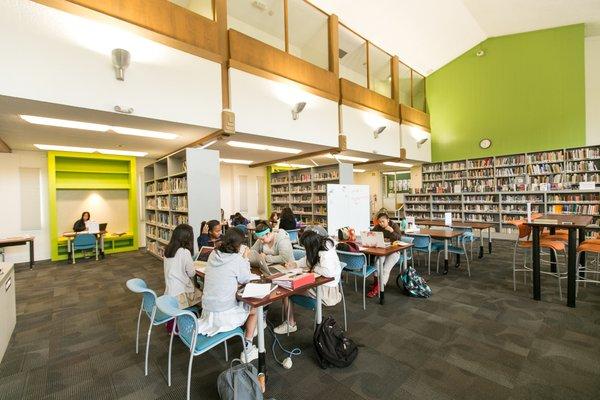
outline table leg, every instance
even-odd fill
[[[406,271],[408,267],[407,253],[407,249],[404,249],[403,252],[403,259],[404,257],[403,264],[403,271]],[[414,258],[414,253],[413,256]]]
[[[257,307],[257,322],[258,338],[257,336],[259,354],[258,361],[258,372],[261,373],[261,372],[266,374],[266,355],[264,335],[264,331],[265,327],[263,317],[264,319],[264,311],[263,306]]]
[[[322,322],[322,293],[321,286],[317,286],[316,289],[316,320],[317,328]]]
[[[550,266],[551,272],[556,273],[557,269],[557,265],[556,254],[553,252],[551,252],[550,255]],[[550,227],[549,231],[550,235],[552,235],[556,234],[556,228],[554,227]]]
[[[540,232],[538,226],[532,226],[532,236],[533,241],[532,246],[533,281],[533,294],[534,300],[541,300],[541,294],[540,271]]]
[[[479,254],[478,258],[483,258],[484,252],[483,246],[484,240],[483,229],[480,229],[480,245]]]
[[[68,255],[67,260],[69,264],[72,260],[71,246],[71,238],[68,238],[67,241],[67,247]]]
[[[576,307],[576,279],[577,275],[576,256],[576,249],[577,245],[576,240],[576,233],[575,229],[568,229],[568,274],[567,281],[568,279],[567,292],[567,305],[570,307]]]
[[[444,239],[444,259],[445,257],[444,264],[444,268],[443,273],[445,276],[448,272],[448,240],[446,239]]]
[[[384,291],[385,285],[382,278],[383,277],[383,273],[385,257],[379,257],[377,258],[378,266],[378,282],[380,286],[379,296],[380,298],[380,305],[384,305]]]
[[[585,239],[585,230],[581,227],[578,232],[578,243],[581,244]],[[586,253],[582,252],[580,256],[580,264],[582,268],[585,268],[586,260]],[[585,272],[581,271],[580,274],[581,278],[585,277]]]
[[[32,269],[34,265],[34,241],[32,240],[30,241],[29,242],[29,247],[30,265],[30,269]]]
[[[488,228],[488,253],[491,254],[492,252],[492,241],[491,228],[492,227]]]

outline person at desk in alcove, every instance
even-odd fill
[[[87,224],[89,222],[90,218],[90,214],[88,211],[84,211],[80,219],[76,220],[73,226],[73,231],[76,232],[82,232],[87,230],[88,229]]]

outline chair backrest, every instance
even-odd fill
[[[520,220],[514,220],[509,222],[509,224],[513,225],[518,228],[518,236],[517,240],[529,237],[529,236],[531,232],[531,227],[527,225],[526,224],[527,220],[523,219],[518,219]]]
[[[363,270],[366,266],[367,262],[365,254],[361,253],[341,251],[337,250],[338,257],[341,263],[346,263],[345,269],[354,271],[358,271]]]
[[[161,295],[156,301],[156,305],[159,311],[171,317],[176,318],[176,322],[178,333],[180,338],[188,348],[193,348],[195,345],[195,340],[197,332],[197,318],[192,312],[179,309],[179,303],[175,297],[167,295]]]
[[[298,237],[299,229],[296,229],[292,230],[286,230],[286,231],[288,234],[291,242],[298,242]]]
[[[415,240],[414,237],[408,236],[401,236],[401,239],[400,239],[402,242],[409,243],[413,244],[414,240]]]
[[[414,247],[420,248],[424,248],[429,247],[430,243],[431,243],[431,239],[430,235],[422,234],[414,234],[413,237],[413,243]]]
[[[155,306],[157,297],[155,293],[152,289],[148,288],[144,280],[137,278],[132,278],[127,281],[126,285],[131,292],[142,294],[143,298],[142,306],[147,315],[150,317]]]
[[[306,251],[302,249],[293,249],[293,252],[294,260],[298,261],[306,256]]]
[[[73,244],[75,248],[81,248],[85,247],[86,248],[95,247],[96,244],[96,240],[95,235],[88,233],[80,233],[82,234],[77,234],[74,239]]]
[[[239,224],[234,227],[240,230],[240,231],[244,233],[244,235],[247,234],[247,226],[242,224]]]

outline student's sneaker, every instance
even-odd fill
[[[259,355],[258,349],[255,345],[251,345],[246,348],[246,351],[247,359],[246,359],[244,351],[241,352],[240,358],[244,363],[248,363],[253,361],[254,360],[258,359],[258,353]]]
[[[282,324],[275,328],[274,329],[274,333],[281,335],[285,335],[284,334],[296,332],[298,330],[297,325],[290,325],[288,321],[284,321]]]

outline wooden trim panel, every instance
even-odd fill
[[[399,109],[397,101],[382,95],[376,92],[363,87],[341,77],[340,82],[341,103],[343,104],[357,108],[364,108],[377,111],[394,120],[399,121]]]
[[[339,21],[337,15],[330,15],[328,19],[328,47],[329,70],[337,76],[339,76],[339,32],[338,27]]]
[[[230,66],[236,65],[236,69],[241,64],[252,67],[254,73],[260,70],[271,73],[329,94],[335,101],[339,100],[339,87],[337,77],[333,72],[320,68],[310,63],[234,30],[230,29],[229,34]]]
[[[417,125],[429,131],[430,129],[430,119],[429,115],[417,109],[401,104],[400,109],[401,123],[406,123],[410,124]]]
[[[93,0],[64,0],[108,15],[170,37],[203,49],[215,54],[220,54],[218,30],[216,22],[170,2],[162,0],[107,0],[103,1]]]

